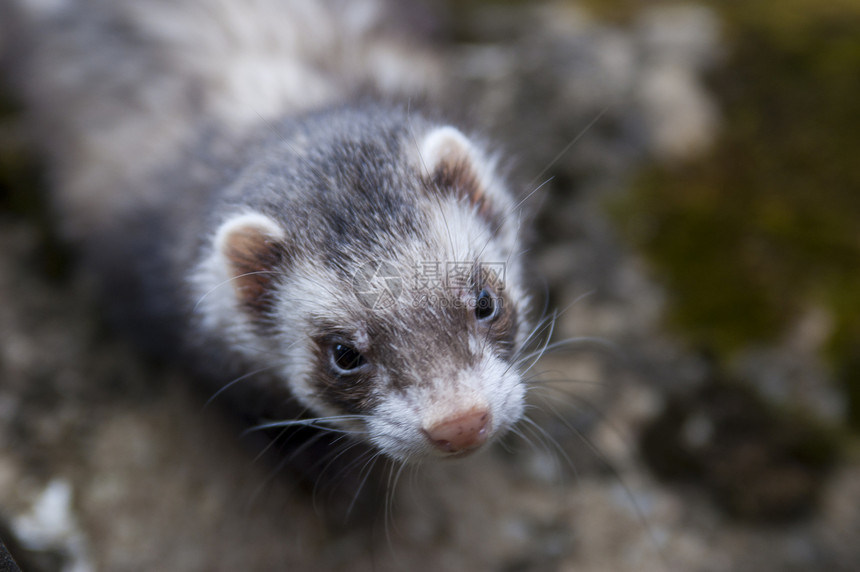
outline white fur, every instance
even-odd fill
[[[449,379],[438,377],[431,380],[430,386],[420,385],[409,388],[405,393],[390,393],[368,422],[371,439],[374,445],[394,458],[403,460],[442,455],[427,439],[423,430],[473,409],[487,410],[491,414],[492,425],[489,429],[491,437],[502,434],[522,417],[525,389],[517,373],[495,356],[488,353],[474,370],[461,370],[457,376]]]
[[[472,145],[463,133],[453,126],[442,126],[434,129],[425,135],[420,147],[421,157],[428,172],[432,173],[438,165],[445,160],[460,156],[473,160],[474,152]]]
[[[244,314],[240,311],[233,282],[235,278],[231,270],[226,254],[226,246],[229,236],[240,229],[253,228],[276,240],[284,238],[284,231],[274,220],[260,213],[254,212],[243,212],[230,217],[219,226],[211,241],[212,247],[191,277],[192,290],[196,297],[195,313],[199,316],[201,326],[206,330],[213,331],[231,332],[235,340],[248,341],[247,323],[240,319]]]
[[[419,146],[418,167],[431,175],[437,167],[445,161],[455,162],[459,160],[467,160],[485,196],[494,203],[495,208],[505,211],[513,207],[510,194],[496,172],[497,159],[487,153],[472,141],[457,128],[449,125],[438,127],[428,132],[424,137]]]

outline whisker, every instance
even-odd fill
[[[536,434],[542,437],[548,445],[551,445],[564,460],[574,473],[576,479],[579,480],[579,474],[574,462],[561,445],[548,432],[532,419],[527,416],[523,418],[523,422],[532,427]],[[546,453],[551,456],[551,452],[547,447]],[[557,463],[556,468],[560,470],[560,466]]]
[[[397,482],[404,467],[404,463],[398,463],[394,460],[390,460],[389,473],[386,485],[386,491],[384,505],[384,512],[385,534],[387,543],[392,554],[396,553],[395,546],[392,536],[392,528],[394,524],[394,505],[395,501],[394,496]]]
[[[647,531],[654,548],[664,565],[668,564],[663,548],[659,542],[652,526],[639,505],[631,488],[626,483],[618,469],[582,431],[571,424],[567,417],[563,415],[551,404],[547,402],[546,406],[561,423],[584,443],[588,449],[609,471],[613,478],[619,485],[633,508],[637,518]],[[605,415],[597,408],[587,400],[579,396],[571,396],[587,405],[600,416],[624,443],[629,447],[620,430],[608,421]]]
[[[553,385],[562,384],[573,384],[587,386],[606,387],[607,383],[599,380],[588,380],[576,378],[565,377],[563,372],[552,370],[537,372],[527,377],[522,379],[523,383],[530,387],[544,389],[553,389],[565,395],[571,395],[560,388]],[[544,378],[543,376],[549,373],[557,373],[563,377]]]
[[[509,217],[515,215],[520,207],[530,198],[551,181],[554,179],[550,177],[531,191],[526,194],[523,198],[510,208],[506,212],[502,214],[498,223],[492,230],[488,232],[487,240],[485,241],[483,246],[478,252],[476,259],[480,258],[483,253],[495,237],[498,232],[507,221]],[[519,229],[521,225],[517,224],[517,229]]]
[[[546,341],[536,356],[532,356],[534,359],[531,364],[522,371],[521,375],[525,375],[535,365],[546,350],[555,328],[557,316],[554,315],[552,320],[548,323],[548,331],[546,337]],[[515,367],[519,367],[523,362],[528,360],[528,358],[522,360],[518,360],[515,364],[511,364],[508,368]]]
[[[555,165],[592,127],[614,106],[614,102],[608,102],[601,110],[569,143],[562,148],[562,149],[530,183],[529,186],[533,185],[535,181],[541,179],[547,171]]]
[[[362,415],[335,415],[337,416],[321,417],[306,419],[297,419],[276,421],[259,424],[245,430],[242,434],[242,436],[258,431],[279,427],[312,427],[335,433],[356,434],[364,434],[365,430],[352,430],[341,428],[335,428],[324,425],[328,423],[341,421],[366,420],[368,416]]]
[[[283,272],[275,270],[258,270],[237,275],[224,280],[216,285],[199,297],[199,298],[192,308],[191,312],[192,314],[196,313],[202,302],[210,295],[222,287],[236,280],[250,276],[265,274],[279,275],[283,275]]]
[[[268,349],[250,345],[245,343],[236,343],[235,347],[260,355],[265,356],[278,358],[284,361],[275,365],[280,365],[286,363],[292,357],[288,354],[286,352],[303,341],[301,338],[295,340],[288,344],[282,347],[278,347],[274,349]],[[263,323],[269,323],[272,325],[281,325],[274,317],[273,319],[264,321]]]
[[[220,395],[227,390],[240,382],[256,375],[283,365],[287,362],[280,362],[279,363],[275,363],[257,369],[244,374],[232,380],[221,387],[207,399],[202,408],[204,410]]]
[[[541,332],[549,326],[550,322],[556,318],[552,315],[547,315],[539,320],[526,337],[522,344],[522,347],[514,357],[516,360],[521,353],[521,352],[528,348]]]
[[[347,509],[347,515],[351,515],[355,505],[370,476],[371,475],[376,464],[383,455],[380,451],[368,451],[369,456],[360,470],[363,475],[350,503]]]
[[[560,349],[573,349],[574,344],[579,344],[586,343],[609,350],[614,354],[621,355],[619,346],[613,342],[602,338],[587,336],[576,336],[548,344],[539,349],[534,351],[519,358],[519,363],[529,360],[540,352],[540,355]]]
[[[597,291],[592,290],[579,295],[575,299],[562,309],[553,311],[551,314],[547,313],[548,301],[545,303],[544,314],[532,331],[527,337],[523,344],[523,347],[527,347],[531,340],[535,336],[542,330],[541,326],[547,323],[551,320],[556,321],[578,303]]]
[[[302,453],[326,434],[323,431],[309,437],[287,456],[281,459],[275,467],[263,481],[255,489],[252,493],[250,498],[250,502],[255,502],[264,489],[269,485],[280,472]],[[257,461],[265,455],[266,451],[273,447],[277,439],[281,438],[286,433],[287,429],[283,429],[274,439],[271,439],[264,449],[255,457],[254,461]],[[288,441],[292,435],[286,437]]]
[[[276,436],[268,440],[268,443],[255,456],[253,460],[254,462],[258,462],[274,445],[277,441],[285,436],[288,432],[290,428],[283,428]],[[304,444],[300,448],[308,445]],[[289,437],[286,438],[289,440]]]
[[[354,460],[341,467],[339,471],[330,477],[326,477],[326,475],[339,459],[360,445],[356,440],[343,440],[339,438],[330,444],[331,449],[328,454],[321,458],[311,466],[311,470],[314,470],[325,462],[325,466],[321,470],[312,490],[312,496],[314,509],[318,514],[322,514],[324,510],[319,504],[320,497],[323,491],[320,488],[325,479],[327,485],[331,485],[347,471],[349,467],[353,466]],[[330,499],[336,492],[336,485],[329,489]]]

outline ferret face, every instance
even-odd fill
[[[368,290],[360,291],[349,286],[340,298],[320,296],[313,283],[293,284],[306,301],[283,311],[289,322],[301,324],[308,337],[294,346],[289,374],[299,387],[293,387],[314,410],[330,415],[357,415],[362,417],[351,425],[365,431],[368,439],[381,450],[398,459],[466,454],[507,430],[522,414],[524,392],[517,369],[511,365],[517,346],[519,315],[521,311],[498,284],[498,278],[474,264],[467,282],[453,286],[444,282],[412,284],[401,290],[403,276],[389,272],[396,266],[383,261],[373,269],[386,274]],[[374,285],[387,286],[394,289],[373,291]]]
[[[309,336],[294,346],[292,365],[302,364],[291,372],[303,400],[315,410],[328,415],[361,415],[352,426],[365,431],[368,439],[381,450],[398,459],[413,459],[431,456],[459,456],[474,451],[506,430],[522,416],[524,391],[518,370],[513,364],[517,352],[523,309],[506,289],[497,267],[478,261],[463,263],[464,274],[446,275],[444,262],[431,261],[432,277],[414,273],[429,261],[397,265],[392,259],[365,263],[373,273],[371,281],[359,271],[351,284],[345,284],[341,297],[321,296],[317,283],[294,281],[290,292],[302,292],[301,301],[283,309],[285,322],[300,323]],[[456,265],[450,265],[446,270],[453,274]]]
[[[235,347],[261,348],[284,359],[278,369],[285,385],[310,411],[360,435],[390,457],[402,460],[460,456],[473,452],[505,432],[522,417],[525,390],[516,363],[527,328],[527,296],[523,290],[513,201],[493,173],[492,163],[458,131],[450,127],[428,128],[407,146],[386,139],[390,157],[383,151],[373,152],[374,165],[344,157],[333,176],[308,161],[308,170],[334,188],[305,196],[306,216],[295,219],[252,210],[229,216],[213,239],[214,249],[198,275],[209,273],[208,285],[230,283],[229,292],[208,297],[203,311],[211,314],[209,327],[231,333]]]

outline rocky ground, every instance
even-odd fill
[[[504,444],[471,459],[392,472],[392,491],[378,497],[381,513],[344,524],[322,513],[325,494],[308,489],[242,444],[239,428],[203,401],[178,369],[150,362],[104,326],[89,286],[69,271],[68,255],[51,238],[41,207],[9,190],[0,205],[0,533],[27,571],[142,570],[359,570],[638,571],[855,570],[860,559],[860,464],[848,453],[839,462],[819,433],[771,419],[756,397],[714,381],[742,372],[755,379],[816,379],[826,374],[811,349],[820,343],[815,314],[803,319],[784,342],[749,354],[728,374],[663,327],[667,295],[647,273],[647,266],[619,237],[605,208],[644,161],[675,159],[707,148],[720,120],[701,76],[720,55],[720,24],[716,14],[697,6],[646,11],[622,25],[599,24],[569,2],[536,7],[498,8],[464,17],[450,55],[463,93],[471,93],[474,119],[505,142],[529,188],[548,181],[536,199],[538,238],[533,255],[552,308],[559,308],[555,340],[584,336],[602,341],[574,343],[541,359],[529,419]],[[811,381],[803,396],[838,410],[839,397]],[[3,132],[4,157],[18,156],[19,142],[12,127]]]

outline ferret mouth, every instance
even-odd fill
[[[446,452],[441,454],[438,458],[441,460],[453,460],[465,458],[485,449],[487,445],[479,445],[468,449],[462,450],[454,452]]]

